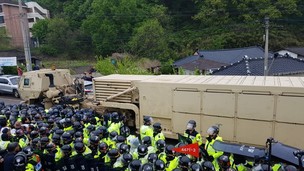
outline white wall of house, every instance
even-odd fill
[[[298,58],[298,54],[285,50],[281,50],[276,53],[279,53],[281,55],[285,55],[287,52],[291,57],[295,58]]]
[[[29,22],[29,28],[32,28],[33,26],[38,20],[43,19],[50,18],[50,15],[48,10],[43,8],[36,2],[27,2],[26,4],[28,8],[29,9],[27,14]]]

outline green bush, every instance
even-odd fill
[[[17,68],[16,66],[2,66],[2,70],[3,68],[2,72],[5,74],[14,75],[18,75]]]
[[[43,54],[50,56],[54,56],[58,55],[58,53],[57,49],[54,48],[48,45],[42,45],[39,49],[40,53]]]
[[[126,57],[122,59],[117,61],[110,58],[107,58],[103,59],[102,57],[98,57],[98,61],[96,67],[97,71],[99,71],[102,75],[117,74],[126,74],[145,75],[153,74],[149,72],[146,69],[139,67],[137,61],[129,57]]]

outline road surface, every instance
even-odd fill
[[[11,95],[0,95],[0,101],[6,102],[5,103],[6,105],[11,104],[19,104],[22,100],[20,98],[16,98]]]

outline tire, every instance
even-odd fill
[[[15,90],[17,89],[13,90],[13,93],[14,97],[19,98],[20,96],[17,90]]]

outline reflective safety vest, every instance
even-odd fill
[[[131,145],[131,140],[135,138],[138,138],[134,135],[129,135],[126,139],[127,144],[130,145]]]
[[[41,171],[42,169],[42,165],[41,160],[39,156],[40,155],[34,154],[33,155],[28,162],[26,166],[26,171]]]
[[[217,136],[216,139],[212,139],[210,143],[208,140],[206,140],[205,149],[208,153],[208,155],[213,157],[215,159],[212,162],[216,170],[219,170],[220,168],[218,164],[217,160],[220,156],[224,154],[224,152],[215,150],[213,147],[213,145],[216,140],[219,141],[223,141],[222,138],[222,137]]]
[[[197,131],[193,130],[191,133],[189,130],[186,130],[184,133],[184,137],[191,139],[192,143],[198,143],[199,146],[201,146],[203,142],[202,140],[201,133],[200,135]]]
[[[0,141],[0,149],[2,150],[6,150],[8,145],[10,142],[11,141]]]
[[[156,147],[155,143],[159,140],[164,140],[165,142],[165,137],[163,133],[161,132],[157,134],[156,134],[153,139],[152,145],[155,147]]]
[[[146,136],[150,136],[152,140],[153,138],[153,128],[150,126],[146,125],[142,125],[140,129],[140,136],[141,140]]]
[[[29,143],[29,141],[27,137],[23,137],[21,138],[20,138],[18,142],[21,148],[22,148],[26,147]]]
[[[70,126],[65,128],[64,129],[65,132],[72,131],[74,129],[72,128],[74,127]]]
[[[177,168],[179,161],[178,157],[176,157],[172,160],[167,162],[166,165],[165,171],[166,170],[167,171],[171,171],[176,168]]]
[[[115,131],[119,134],[117,135],[120,135],[120,127],[122,126],[121,122],[116,123],[112,122],[109,126],[108,131],[110,133],[114,131]]]

